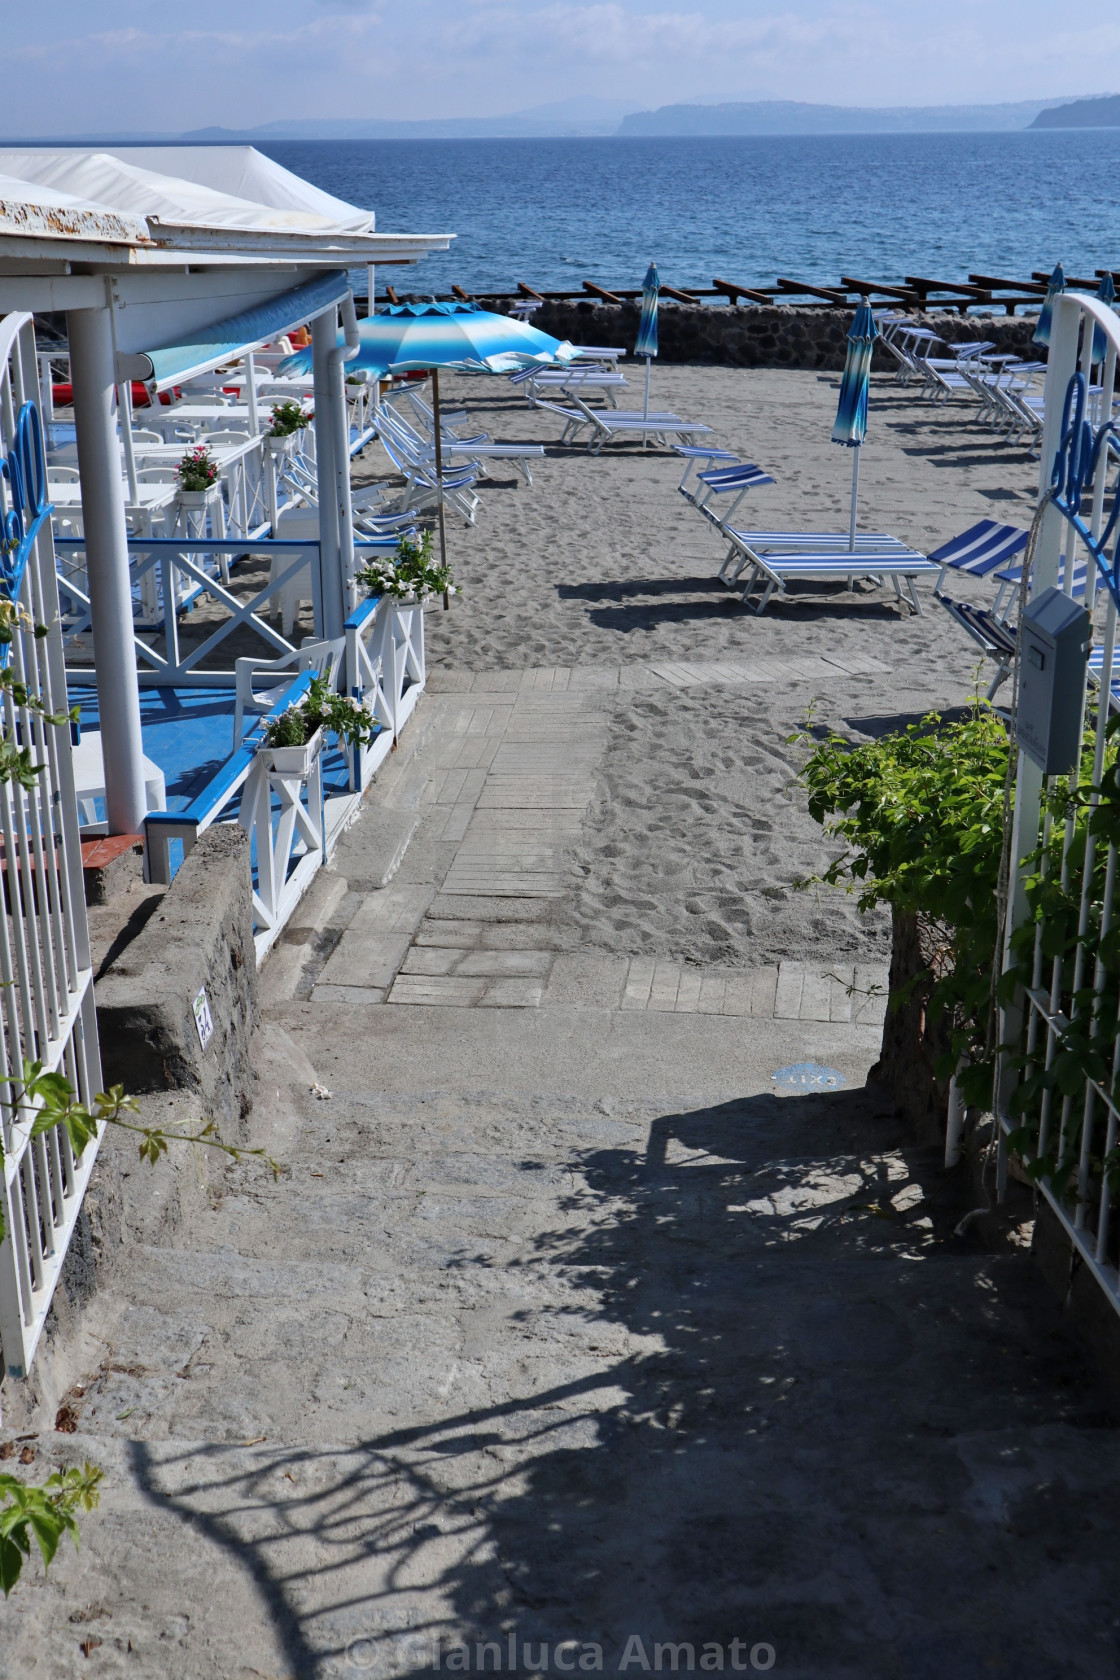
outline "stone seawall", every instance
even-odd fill
[[[762,368],[793,368],[841,371],[844,362],[846,334],[853,318],[852,310],[810,309],[787,306],[702,307],[662,301],[659,312],[659,351],[662,361]],[[573,343],[632,347],[637,331],[640,310],[636,304],[612,305],[590,301],[547,303],[534,313],[533,323],[547,333]],[[999,352],[1031,359],[1044,356],[1031,342],[1035,319],[984,315],[962,316],[954,313],[914,316],[915,322],[930,327],[947,345],[981,339],[994,341]],[[896,364],[886,351],[877,347],[873,364],[875,371],[891,371]]]

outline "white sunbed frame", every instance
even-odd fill
[[[743,602],[760,587],[762,591],[755,613],[762,614],[776,590],[785,594],[788,581],[845,581],[851,589],[857,577],[873,578],[881,584],[889,577],[898,601],[912,607],[920,617],[924,611],[914,583],[919,575],[938,575],[939,567],[924,555],[882,532],[857,536],[855,551],[850,550],[848,533],[738,532],[722,527],[732,546],[728,559],[739,556],[733,580],[723,576],[728,560],[720,570],[721,579],[733,583],[748,565],[751,571],[741,589]]]
[[[666,412],[649,412],[597,411],[590,408],[577,397],[573,397],[574,409],[541,400],[536,406],[561,416],[566,421],[559,443],[575,442],[580,432],[589,427],[592,433],[587,445],[588,452],[598,454],[605,443],[624,437],[653,438],[668,446],[670,438],[692,440],[698,436],[711,433],[712,428],[703,424],[684,421],[677,415]]]
[[[477,466],[481,475],[486,476],[485,461],[490,460],[509,460],[531,488],[533,482],[529,461],[533,458],[544,458],[544,446],[539,444],[505,444],[492,442],[487,434],[462,439],[446,431],[441,423],[441,454],[444,461],[455,465],[459,462],[469,462]],[[405,459],[435,467],[434,430],[430,438],[424,438],[401,417],[398,411],[383,404],[381,409],[389,411],[379,416],[378,427],[383,442],[386,433]]]

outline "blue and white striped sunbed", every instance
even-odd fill
[[[1021,528],[986,519],[980,521],[930,554],[928,558],[942,567],[934,590],[936,595],[942,589],[947,571],[952,570],[974,576],[984,576],[1009,562],[1026,547],[1028,532]]]
[[[692,501],[692,496],[688,486],[688,481],[693,471],[704,470],[699,463],[706,463],[706,467],[710,468],[718,461],[736,464],[740,463],[740,457],[733,451],[694,445],[674,444],[673,449],[685,462],[684,474],[678,487],[679,491]]]
[[[1104,664],[1104,649],[1102,645],[1091,648],[1088,660],[1088,672],[1090,684],[1099,690]],[[1114,650],[1110,685],[1110,711],[1120,711],[1120,646]]]
[[[695,493],[683,492],[702,515],[718,527],[722,527],[732,520],[741,501],[750,490],[766,485],[773,485],[776,481],[766,470],[753,463],[739,463],[728,467],[709,469],[698,474]],[[711,504],[712,497],[734,496],[732,504],[721,516]]]
[[[996,666],[996,673],[986,693],[990,702],[1012,668],[1016,648],[1016,627],[1005,617],[1005,608],[1022,579],[1022,566],[1000,565],[1000,559],[1024,551],[1028,534],[1018,528],[984,520],[931,555],[931,561],[941,561],[942,567],[934,593],[939,603]],[[944,594],[941,586],[947,567],[983,577],[992,571],[1001,585],[991,607],[962,601]],[[1086,563],[1075,563],[1073,578],[1073,594],[1080,599],[1084,596],[1086,584]],[[1066,560],[1060,557],[1058,587],[1064,582]]]
[[[875,543],[850,549],[848,535],[822,544],[792,540],[789,533],[775,533],[776,543],[770,546],[745,542],[746,533],[727,533],[740,541],[752,571],[741,591],[744,600],[759,587],[762,592],[755,611],[761,615],[776,589],[784,593],[789,581],[847,581],[850,587],[856,577],[890,578],[898,601],[905,601],[920,615],[924,612],[914,584],[919,576],[936,573],[939,568],[925,556],[894,539],[879,534]]]
[[[828,531],[796,532],[765,530],[738,530],[721,521],[718,528],[729,541],[729,550],[716,576],[730,587],[735,587],[742,571],[749,564],[753,564],[758,553],[793,554],[814,551],[860,556],[890,552],[905,554],[913,552],[899,540],[884,533],[857,533],[855,551],[850,551],[850,532]],[[855,576],[860,568],[848,568]]]
[[[956,600],[936,592],[938,602],[980,648],[984,655],[996,663],[996,673],[987,691],[987,698],[990,703],[1011,669],[1017,645],[1015,628],[999,617],[993,608]]]
[[[574,442],[581,431],[590,426],[591,435],[587,445],[589,452],[598,454],[605,443],[621,437],[659,438],[665,441],[684,439],[690,441],[697,436],[711,433],[711,428],[707,425],[685,421],[675,414],[663,412],[592,410],[574,392],[570,398],[574,406],[570,408],[542,399],[536,404],[540,408],[558,414],[564,419],[565,425],[559,441],[563,444]]]
[[[998,570],[995,575],[1000,584],[993,606],[995,613],[1004,616],[1003,609],[1008,600],[1020,587],[1022,576],[1022,565]],[[1075,599],[1084,600],[1087,580],[1087,562],[1081,559],[1073,565],[1072,594]],[[1057,588],[1063,588],[1065,577],[1065,555],[1059,561]]]

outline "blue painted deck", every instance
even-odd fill
[[[234,692],[232,688],[142,687],[140,691],[143,751],[160,768],[165,776],[168,811],[183,811],[233,754]],[[336,746],[323,756],[324,794],[328,797],[348,792],[347,769],[344,754]],[[70,683],[70,703],[80,705],[82,730],[98,730],[100,724],[96,690],[92,684]]]

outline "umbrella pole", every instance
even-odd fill
[[[646,358],[643,418],[644,423],[648,420],[650,380],[651,359],[647,354]],[[643,449],[647,447],[648,443],[647,433],[643,432]]]
[[[858,491],[860,456],[860,446],[856,445],[853,450],[853,466],[850,517],[849,552],[854,554],[856,531]]]
[[[446,543],[442,475],[441,419],[439,389],[438,368],[432,368],[433,392],[433,413],[436,475],[437,479],[437,502],[441,566],[446,567]],[[444,609],[449,610],[449,596],[445,590],[444,597]]]

